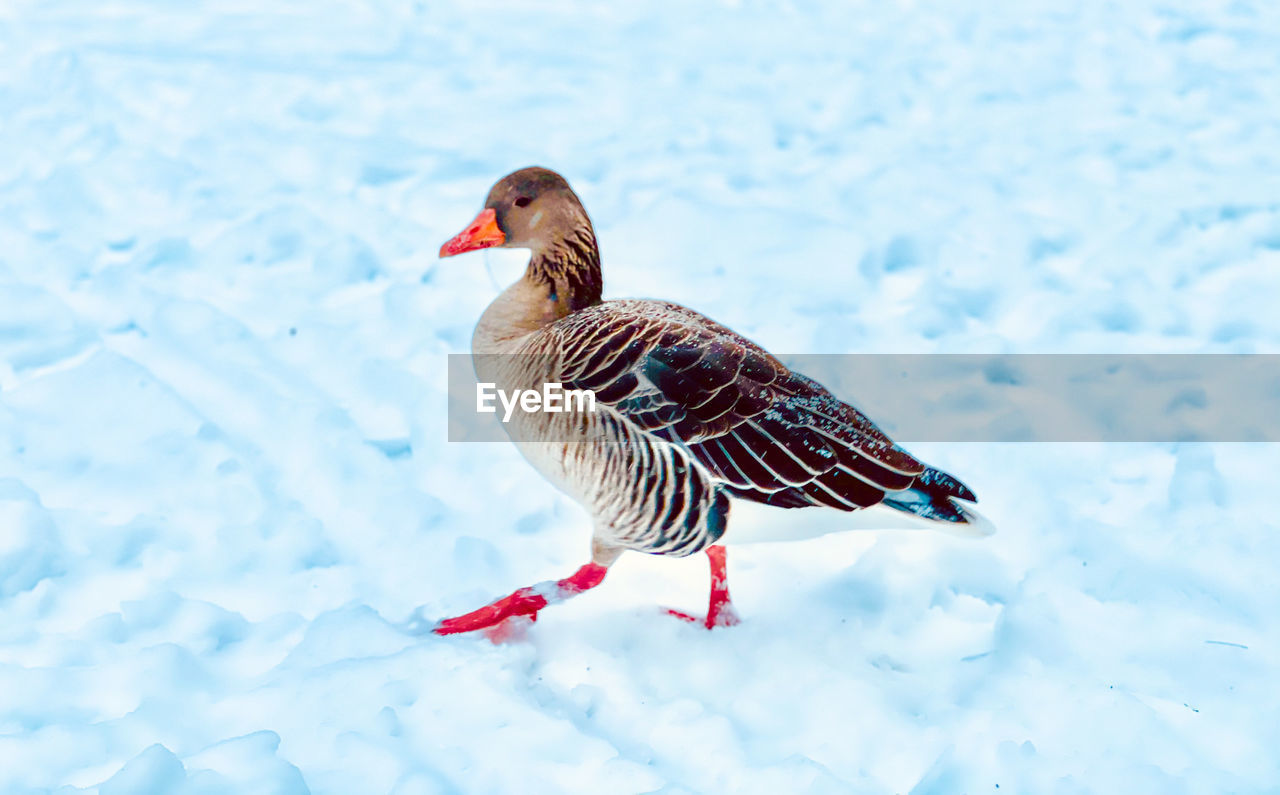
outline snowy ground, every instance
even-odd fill
[[[981,543],[926,533],[852,533],[730,549],[731,582],[745,623],[710,634],[658,615],[657,604],[697,609],[706,597],[705,561],[624,557],[603,587],[546,614],[522,643],[415,635],[410,618],[463,612],[517,586],[567,574],[586,559],[587,523],[504,445],[444,443],[445,355],[465,350],[476,316],[520,263],[496,254],[436,262],[435,249],[473,216],[493,179],[533,162],[567,173],[593,214],[605,253],[608,296],[655,295],[691,304],[779,352],[1280,352],[1280,6],[1269,1],[1056,2],[740,3],[112,2],[9,0],[0,14],[0,792],[204,793],[701,792],[1251,792],[1280,788],[1280,607],[1276,445],[915,445],[914,452],[969,482],[1002,532]],[[792,511],[776,518],[801,530],[820,516]]]

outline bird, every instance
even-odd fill
[[[601,258],[594,227],[581,201],[563,176],[546,168],[528,166],[496,181],[474,221],[440,247],[441,259],[491,247],[529,249],[530,258],[523,276],[492,301],[477,322],[471,346],[477,378],[506,390],[529,390],[548,383],[594,395],[592,410],[552,412],[518,411],[504,427],[525,458],[545,477],[586,508],[594,523],[589,560],[570,576],[524,588],[470,613],[438,621],[432,631],[442,636],[484,630],[496,639],[517,620],[535,621],[541,609],[601,585],[608,570],[625,550],[668,556],[708,555],[711,579],[707,613],[702,618],[670,609],[670,614],[709,629],[732,626],[741,620],[728,592],[725,535],[732,503],[743,500],[788,509],[816,507],[852,512],[880,506],[929,526],[961,534],[986,535],[991,525],[972,508],[976,494],[954,476],[924,464],[887,437],[869,418],[810,378],[793,371],[760,346],[691,308],[658,299],[604,300]]]

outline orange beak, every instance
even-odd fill
[[[462,231],[442,245],[438,256],[443,258],[474,250],[502,245],[505,241],[505,236],[496,223],[496,212],[492,209],[486,208],[480,212],[473,222]]]

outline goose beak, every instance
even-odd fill
[[[496,223],[496,214],[493,209],[487,208],[480,212],[473,222],[462,231],[443,244],[439,253],[440,258],[450,257],[465,252],[502,245],[505,241],[505,236]]]

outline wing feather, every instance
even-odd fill
[[[811,379],[794,372],[745,338],[689,309],[662,301],[613,301],[573,313],[548,327],[538,339],[543,351],[554,351],[556,375],[567,388],[595,390],[596,397],[645,431],[684,448],[735,496],[784,507],[825,505],[848,511],[871,506],[891,495],[912,491],[936,500],[975,500],[973,493],[953,477],[929,468],[892,442],[870,419]],[[678,506],[670,505],[667,512],[678,515]]]

